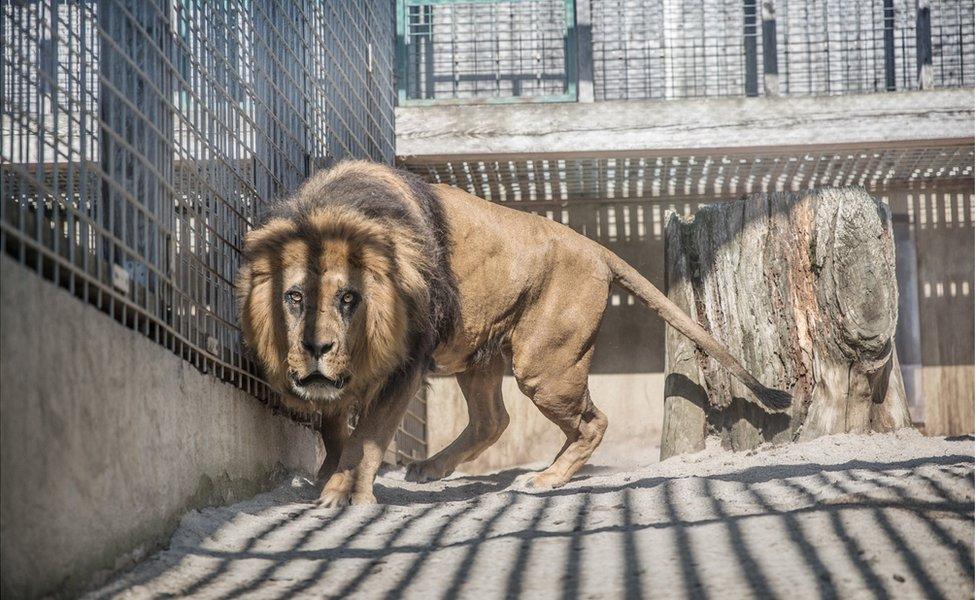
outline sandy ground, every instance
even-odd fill
[[[804,598],[841,597],[973,597],[974,445],[971,437],[953,440],[926,438],[908,430],[895,435],[832,436],[809,443],[733,455],[714,449],[657,463],[649,452],[616,457],[606,451],[566,487],[546,492],[526,491],[511,482],[524,470],[510,470],[487,476],[456,476],[440,483],[419,485],[404,482],[402,470],[388,472],[378,480],[377,495],[382,505],[324,510],[311,504],[317,490],[300,477],[275,491],[229,507],[188,513],[168,547],[91,596],[96,597],[294,597],[430,598],[767,597]]]

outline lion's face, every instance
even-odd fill
[[[348,243],[343,241],[325,242],[318,258],[308,256],[308,249],[303,242],[294,242],[283,255],[283,293],[280,300],[284,317],[288,346],[287,360],[289,389],[296,395],[304,399],[329,401],[337,399],[354,375],[350,353],[364,334],[363,277],[362,270],[350,263]]]
[[[407,333],[406,307],[391,276],[397,270],[388,252],[359,224],[351,236],[336,231],[342,215],[323,215],[313,223],[296,224],[288,220],[273,222],[247,236],[245,262],[238,282],[245,340],[256,353],[270,382],[281,392],[321,406],[341,399],[346,393],[356,393],[382,379],[398,365],[405,353]]]

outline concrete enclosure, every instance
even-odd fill
[[[82,302],[5,256],[0,257],[2,272],[2,336],[0,340],[0,397],[2,493],[0,504],[3,597],[35,597],[52,593],[74,593],[164,544],[186,510],[244,499],[268,487],[288,471],[313,473],[323,455],[317,435],[283,416],[275,416],[255,398],[198,370],[163,347]]]

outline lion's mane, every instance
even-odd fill
[[[398,385],[431,366],[431,357],[437,345],[451,336],[460,314],[456,281],[449,264],[449,232],[439,201],[430,186],[414,175],[373,163],[350,161],[313,176],[293,196],[275,205],[246,237],[242,263],[237,282],[238,305],[245,344],[257,356],[269,381],[280,390],[287,389],[287,340],[282,298],[281,255],[287,245],[297,239],[303,242],[313,259],[327,240],[345,240],[350,247],[349,260],[365,272],[365,334],[350,343],[350,355],[359,383],[380,391]]]

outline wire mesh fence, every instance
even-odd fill
[[[920,3],[913,0],[778,0],[774,2],[669,1],[647,4],[631,0],[592,0],[594,81],[596,99],[668,98],[766,95],[821,95],[863,93],[918,89],[922,87],[964,87],[973,85],[973,4],[956,0],[936,0]],[[930,60],[916,51],[919,41],[932,50]],[[925,70],[930,63],[932,72],[927,81]]]
[[[594,100],[694,98],[699,97],[777,95],[824,95],[972,86],[974,82],[974,3],[961,0],[776,0],[768,3],[757,0],[526,0],[400,0],[400,103],[538,100],[575,100],[575,89],[584,89],[582,78],[591,78]]]
[[[762,45],[755,43],[759,36],[759,18],[754,10],[747,16],[743,3],[712,0],[701,2],[643,2],[636,0],[593,0],[592,5],[594,91],[596,100],[673,98],[744,95],[747,73],[744,45],[751,42],[761,53]]]
[[[433,99],[493,99],[516,98],[540,100],[575,100],[569,36],[573,20],[572,3],[565,0],[532,0],[525,2],[506,0],[401,0],[398,4],[400,51],[400,104],[420,103]]]
[[[348,156],[393,162],[394,46],[394,3],[341,0],[326,2],[257,0],[216,4],[175,0],[103,0],[50,2],[3,2],[2,111],[0,242],[7,254],[195,364],[277,406],[277,400],[241,348],[233,290],[242,239],[267,203],[288,194],[313,172]],[[422,456],[423,434],[414,424],[402,452]]]

